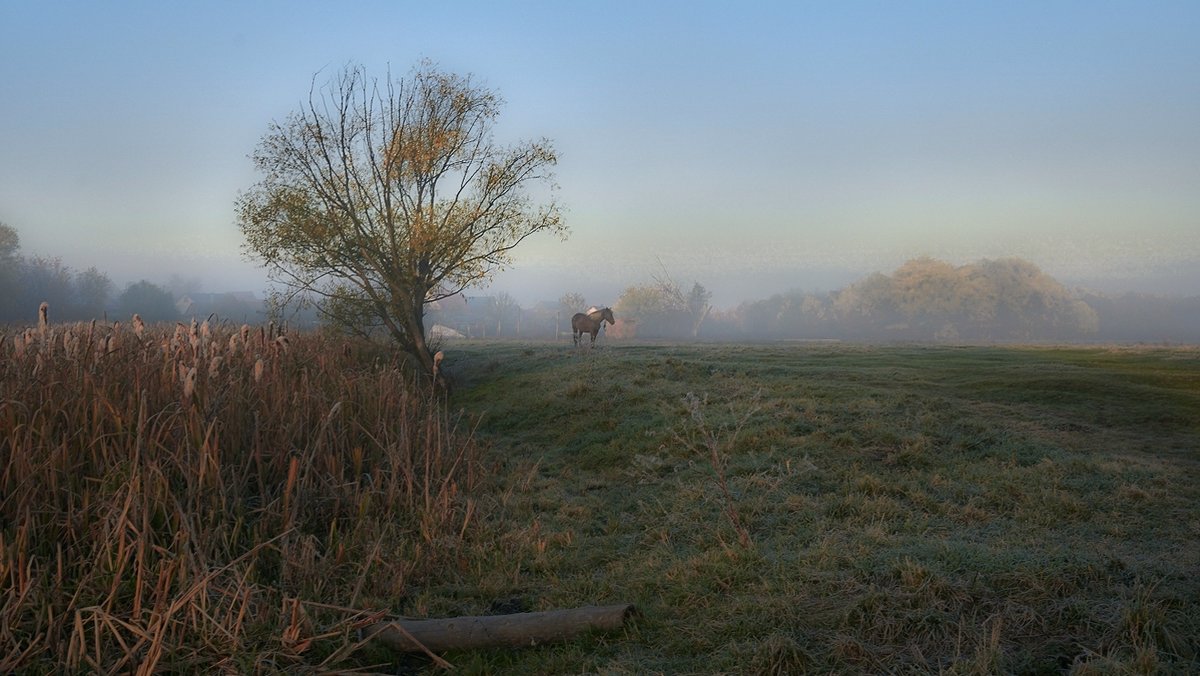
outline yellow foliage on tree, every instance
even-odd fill
[[[306,105],[282,122],[273,123],[252,156],[263,178],[238,198],[237,212],[247,252],[263,262],[273,280],[284,287],[283,299],[311,298],[330,322],[359,333],[380,327],[430,371],[434,361],[425,339],[424,306],[480,283],[511,262],[511,251],[526,238],[542,231],[565,235],[551,170],[558,157],[546,139],[503,146],[492,138],[501,103],[497,94],[466,77],[443,72],[424,62],[405,78],[374,80],[359,66],[349,66],[319,89],[314,82]]]

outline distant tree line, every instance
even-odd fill
[[[907,262],[891,274],[876,273],[844,289],[824,294],[790,293],[740,305],[734,318],[743,332],[773,338],[820,338],[908,340],[917,341],[1068,340],[1090,339],[1098,333],[1099,317],[1088,303],[1031,263],[1018,259],[985,260],[960,266],[929,258],[919,258]]]
[[[1111,295],[1071,290],[1029,262],[1016,258],[983,261],[957,266],[928,257],[907,261],[890,274],[875,273],[845,288],[827,292],[794,291],[746,302],[726,311],[715,310],[710,303],[712,294],[699,281],[683,288],[666,276],[627,287],[613,304],[618,324],[604,330],[611,339],[806,340],[975,342],[998,341],[1092,341],[1200,343],[1200,296],[1173,298],[1140,294]],[[213,316],[237,322],[256,321],[265,317],[263,305],[231,294],[201,294],[173,281],[170,289],[144,280],[129,285],[118,293],[107,275],[93,267],[77,272],[53,257],[21,256],[17,230],[0,222],[0,324],[33,324],[41,301],[49,302],[52,321],[84,321],[96,318],[126,321],[136,312],[149,322]],[[427,326],[450,335],[485,338],[555,339],[570,334],[570,317],[590,307],[583,295],[574,292],[524,309],[507,293],[468,298],[460,293],[427,307]],[[323,319],[309,307],[297,303],[272,307],[273,316],[299,327],[316,327]],[[180,298],[192,300],[180,307]]]
[[[931,258],[910,260],[890,274],[875,273],[845,288],[828,292],[793,291],[743,303],[728,312],[706,311],[708,292],[698,282],[686,296],[670,281],[628,287],[615,305],[618,321],[613,336],[670,339],[702,338],[718,340],[806,340],[980,342],[985,341],[1085,341],[1200,342],[1200,297],[1167,298],[1135,294],[1112,296],[1069,289],[1028,261],[1015,258],[988,260],[957,266]]]
[[[107,274],[92,266],[79,272],[64,264],[59,257],[25,256],[21,254],[18,230],[0,222],[0,324],[31,324],[37,321],[38,308],[43,301],[49,304],[51,322],[103,320],[128,321],[135,312],[146,322],[174,321],[192,317],[206,317],[213,314],[236,321],[253,321],[261,317],[261,306],[229,294],[193,294],[204,298],[182,309],[177,304],[177,294],[165,287],[143,280],[128,285],[119,292]]]
[[[109,278],[94,267],[78,272],[64,265],[59,258],[27,257],[20,255],[20,241],[17,230],[0,222],[0,322],[35,322],[40,302],[49,302],[55,309],[56,316],[66,320],[89,318],[103,314],[113,293],[113,284]]]
[[[889,274],[875,273],[843,289],[826,292],[793,291],[746,302],[724,312],[711,307],[711,294],[699,281],[685,289],[666,277],[627,287],[613,305],[618,324],[605,330],[610,339],[719,340],[817,340],[947,342],[1098,341],[1200,343],[1200,297],[1170,298],[1137,294],[1109,295],[1069,289],[1028,261],[1014,258],[981,261],[958,266],[931,258],[910,260]],[[507,294],[459,299],[431,308],[431,322],[472,338],[515,337],[541,339],[568,335],[570,316],[590,306],[581,294],[568,292],[557,300],[522,309]]]

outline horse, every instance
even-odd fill
[[[572,318],[571,323],[573,331],[573,340],[575,345],[579,346],[583,333],[591,333],[591,345],[595,344],[596,338],[603,322],[607,321],[610,325],[616,324],[612,309],[605,307],[586,314],[577,312]]]

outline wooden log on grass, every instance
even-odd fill
[[[626,619],[635,613],[633,604],[592,606],[570,609],[488,616],[468,616],[440,619],[405,619],[378,623],[367,629],[367,635],[395,650],[406,652],[437,652],[451,650],[509,647],[523,647],[566,640],[592,630],[606,631],[620,628]]]

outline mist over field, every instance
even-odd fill
[[[506,292],[527,305],[554,299],[569,291],[576,291],[599,302],[613,303],[627,286],[649,281],[665,272],[680,282],[699,281],[713,292],[713,305],[720,308],[732,308],[742,303],[789,291],[825,292],[842,288],[875,272],[886,272],[903,264],[904,259],[880,261],[880,267],[869,267],[865,262],[848,268],[819,262],[767,268],[748,264],[742,259],[705,259],[703,264],[685,263],[666,268],[654,259],[640,266],[609,269],[602,265],[586,272],[560,265],[549,264],[520,266],[500,273],[492,284],[479,291],[479,296]],[[1068,287],[1116,295],[1134,293],[1176,298],[1200,295],[1200,266],[1188,262],[1144,268],[1138,273],[1114,271],[1102,268],[1086,269],[1070,264],[1062,265],[1060,273],[1053,267],[1042,268]]]
[[[1200,343],[1200,295],[1178,293],[1161,278],[1078,280],[1074,285],[1021,258],[981,259],[960,264],[922,256],[899,263],[895,268],[867,273],[825,266],[773,273],[715,260],[699,268],[656,259],[657,269],[640,275],[629,266],[580,276],[580,270],[539,270],[531,265],[500,273],[489,287],[457,294],[427,305],[424,315],[429,336],[437,340],[467,338],[560,340],[571,333],[571,316],[590,307],[613,307],[618,322],[602,333],[610,340],[755,341],[802,340],[865,342],[911,341],[945,343],[1030,342],[1073,342]],[[99,268],[74,269],[58,257],[22,255],[16,230],[0,225],[6,244],[0,287],[0,323],[17,327],[34,323],[38,306],[47,302],[56,321],[127,321],[135,312],[148,321],[171,322],[211,318],[237,324],[279,319],[303,329],[327,323],[310,306],[268,307],[269,291],[238,289],[239,280],[216,265],[192,277],[171,259],[129,263],[160,271],[167,277],[155,284],[143,276],[119,285]],[[1195,271],[1175,270],[1162,273],[1174,281]],[[225,285],[230,291],[208,292],[209,285]]]
[[[901,265],[905,259],[895,255],[840,264],[812,256],[804,262],[762,264],[734,255],[712,254],[696,261],[664,251],[661,255],[644,255],[635,263],[596,263],[580,266],[572,263],[534,260],[500,272],[491,283],[471,292],[483,296],[508,293],[524,306],[557,299],[566,293],[577,292],[599,303],[614,303],[624,289],[666,274],[681,283],[702,282],[712,293],[714,306],[725,309],[773,295],[793,291],[822,292],[840,289],[875,272],[886,272]],[[95,267],[109,275],[118,290],[144,279],[169,288],[173,278],[184,281],[188,290],[209,293],[252,292],[262,297],[270,284],[261,268],[237,255],[192,256],[185,251],[160,251],[149,254],[81,250],[69,241],[26,252],[43,257],[57,257],[74,270]],[[1174,298],[1200,296],[1200,264],[1192,261],[1129,263],[1115,267],[1089,266],[1059,258],[1056,263],[1038,266],[1070,288],[1116,295],[1132,293]],[[965,263],[979,258],[952,258],[948,260]],[[1025,257],[1037,264],[1037,257]]]

